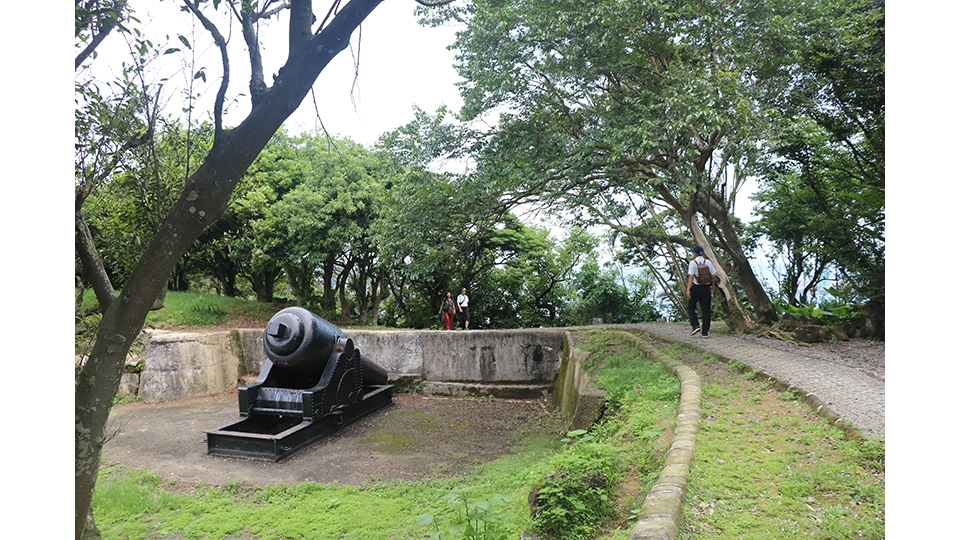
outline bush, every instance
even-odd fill
[[[538,482],[531,493],[530,500],[535,530],[545,539],[579,540],[592,538],[597,527],[616,513],[613,498],[614,489],[619,475],[619,466],[616,456],[616,448],[609,443],[596,441],[589,435],[582,435],[552,461],[553,471]]]

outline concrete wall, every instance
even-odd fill
[[[427,383],[465,383],[456,389],[449,385],[438,385],[438,393],[480,392],[481,385],[537,385],[549,387],[556,377],[563,355],[564,331],[559,329],[531,329],[511,331],[344,331],[366,357],[394,376],[416,377]],[[144,401],[151,402],[209,395],[235,389],[243,376],[258,374],[266,357],[262,342],[262,330],[251,329],[202,334],[147,331],[142,336],[144,352],[130,364],[143,366],[140,371],[125,374],[123,388],[128,394],[137,394]]]
[[[552,383],[559,367],[563,351],[563,329],[529,329],[525,330],[444,331],[344,331],[345,335],[352,339],[363,355],[386,369],[388,373],[419,376],[425,381],[502,383]]]
[[[251,372],[250,368],[256,366],[254,373],[259,371],[265,357],[262,345],[262,331],[234,330],[214,333],[196,333],[146,332],[143,337],[144,350],[137,394],[143,401],[152,402],[210,395],[236,388],[241,377]]]
[[[563,358],[552,394],[553,404],[567,421],[570,429],[587,429],[599,419],[605,406],[606,394],[597,388],[595,382],[583,367],[589,356],[588,352],[571,347],[568,342],[567,351]]]

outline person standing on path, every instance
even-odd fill
[[[710,321],[711,298],[714,291],[714,284],[716,271],[711,261],[703,255],[704,251],[701,246],[695,246],[693,250],[695,257],[688,265],[688,282],[686,288],[687,305],[689,318],[692,329],[691,336],[701,332],[703,339],[709,336]],[[702,327],[698,320],[696,307],[699,303],[702,314]]]
[[[451,325],[453,318],[456,313],[456,308],[452,297],[452,293],[448,291],[444,299],[441,304],[439,314],[440,312],[446,330],[451,330]]]
[[[457,305],[458,309],[459,323],[462,324],[465,330],[469,329],[469,298],[466,293],[466,288],[462,288],[459,295],[457,297]]]

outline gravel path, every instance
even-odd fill
[[[690,335],[690,327],[683,323],[640,323],[633,326],[654,336],[685,344],[721,357],[738,361],[817,397],[833,411],[859,428],[865,436],[885,437],[885,390],[884,343],[865,340],[855,340],[803,346],[773,339],[717,333],[713,332],[708,339]]]

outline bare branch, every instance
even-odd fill
[[[268,0],[263,6],[260,12],[256,16],[256,20],[267,19],[285,9],[291,8],[290,2],[282,1],[278,6],[272,9],[268,9],[272,4],[277,3],[277,0]]]
[[[183,0],[183,2],[189,9],[201,22],[204,27],[212,36],[220,51],[223,67],[223,75],[220,87],[217,94],[214,107],[215,130],[214,135],[214,146],[221,141],[223,133],[223,107],[225,99],[225,95],[229,84],[229,61],[226,42],[214,24],[196,7],[188,0]]]

